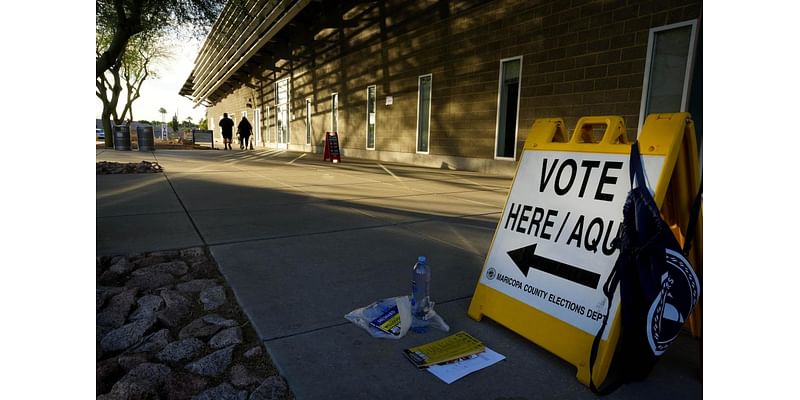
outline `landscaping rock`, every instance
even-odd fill
[[[230,327],[232,328],[225,329],[221,331],[215,335],[209,340],[209,344],[212,348],[216,349],[220,349],[231,345],[238,344],[242,343],[242,333],[241,328],[237,327]]]
[[[96,393],[99,394],[108,392],[112,386],[111,382],[115,382],[124,372],[117,362],[116,357],[96,362]]]
[[[171,337],[168,329],[162,329],[144,338],[144,340],[142,344],[134,349],[133,351],[138,352],[154,352],[162,350],[171,340]]]
[[[145,295],[137,300],[138,308],[129,316],[130,320],[148,319],[152,319],[156,317],[156,312],[164,305],[164,300],[161,296],[153,295]]]
[[[162,263],[167,261],[166,257],[149,255],[140,258],[135,261],[136,268],[146,267]]]
[[[170,368],[162,364],[148,363],[144,363],[137,366],[116,383],[112,386],[111,392],[106,395],[98,396],[98,399],[159,399],[158,391],[168,379],[171,372]]]
[[[137,275],[130,278],[125,284],[126,287],[136,287],[144,289],[154,289],[169,286],[175,283],[178,279],[170,273],[158,272],[151,273],[142,275]]]
[[[217,268],[212,262],[205,260],[206,261],[195,262],[190,265],[190,273],[196,277],[209,277],[215,275],[217,272]]]
[[[179,338],[182,339],[190,337],[208,337],[215,334],[222,329],[222,326],[206,323],[201,317],[194,320],[182,328],[179,333]]]
[[[214,279],[196,279],[185,282],[177,284],[175,287],[178,291],[183,292],[188,292],[192,293],[201,291],[216,286],[218,286],[218,282]]]
[[[97,284],[102,285],[114,285],[121,279],[121,275],[117,273],[112,271],[106,270],[100,276],[97,280]]]
[[[134,271],[131,275],[137,276],[150,274],[155,273],[168,273],[173,275],[178,276],[182,275],[188,272],[189,268],[185,262],[181,261],[171,261],[157,264],[150,266],[140,268]]]
[[[235,364],[231,369],[230,378],[233,385],[237,387],[246,387],[258,384],[262,382],[263,378],[258,376],[250,371],[244,366],[240,364]]]
[[[205,253],[203,248],[201,247],[193,247],[191,248],[183,249],[179,251],[180,257],[185,258],[190,258],[205,257]]]
[[[266,378],[258,388],[250,395],[249,400],[272,400],[284,398],[288,392],[288,388],[283,378],[279,376],[276,375]]]
[[[103,161],[96,162],[96,174],[100,175],[113,174],[151,173],[163,172],[161,166],[157,163],[146,161],[142,161],[138,163],[122,163]]]
[[[166,259],[171,259],[179,257],[179,251],[175,250],[163,250],[161,251],[157,251],[149,253],[148,256],[161,257],[168,258]]]
[[[188,317],[195,302],[178,292],[173,290],[162,290],[160,293],[162,298],[164,298],[167,307],[164,311],[157,314],[159,320],[166,325],[170,327],[176,327]]]
[[[249,359],[254,358],[261,355],[263,352],[262,348],[259,346],[254,346],[254,347],[246,351],[243,355],[245,358]]]
[[[217,286],[200,291],[200,300],[203,305],[203,309],[207,311],[214,310],[218,308],[225,303],[226,297],[224,287],[220,286]]]
[[[112,297],[104,309],[100,313],[96,315],[96,325],[117,328],[123,325],[126,321],[129,312],[136,300],[137,289],[136,288],[124,291]]]
[[[220,350],[189,364],[185,368],[189,371],[199,375],[211,377],[217,377],[223,374],[231,363],[235,344],[224,349]]]
[[[188,339],[179,340],[168,344],[157,354],[157,358],[161,361],[166,362],[172,362],[176,363],[188,361],[193,359],[198,355],[199,355],[205,346],[204,342],[196,338],[186,338]]]
[[[237,390],[227,382],[207,390],[199,395],[192,397],[192,400],[247,400],[247,390]]]
[[[204,390],[208,385],[208,379],[190,373],[175,371],[174,370],[165,386],[167,394],[166,398],[169,400],[184,400],[188,399]]]
[[[158,321],[167,326],[173,328],[178,326],[190,316],[190,309],[186,307],[168,307],[164,310],[160,311],[156,314]]]
[[[167,307],[176,307],[191,308],[194,304],[191,298],[177,291],[169,289],[165,289],[160,291],[160,295],[164,300]]]
[[[144,333],[154,325],[155,321],[153,318],[148,320],[139,320],[111,331],[103,337],[100,343],[101,347],[104,352],[112,352],[125,349],[135,344],[142,339]]]
[[[124,288],[113,286],[97,286],[96,289],[96,311],[99,311],[106,303],[110,298],[122,292]]]
[[[98,400],[123,399],[130,400],[225,399],[294,398],[282,379],[264,380],[264,376],[274,369],[268,357],[263,359],[263,346],[255,339],[244,342],[245,338],[258,338],[247,322],[247,318],[236,306],[235,297],[226,295],[228,289],[215,264],[201,246],[187,249],[162,251],[121,256],[96,256],[96,370],[96,395]],[[244,354],[236,350],[243,342],[246,346]]]
[[[203,321],[211,324],[218,325],[225,327],[231,327],[239,325],[238,321],[231,319],[227,319],[217,314],[209,314],[202,317]]]
[[[122,258],[114,264],[110,266],[108,270],[116,273],[122,275],[129,273],[134,268],[134,264],[129,262],[126,258]]]
[[[120,366],[124,371],[128,372],[133,369],[137,366],[144,363],[149,361],[149,355],[145,353],[132,353],[130,354],[123,354],[117,357],[117,361]]]

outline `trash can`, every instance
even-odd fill
[[[114,142],[114,146],[115,150],[131,151],[130,132],[128,125],[118,125],[114,127],[114,137],[113,135]]]
[[[139,151],[155,151],[154,142],[154,137],[153,128],[150,126],[143,127],[138,125],[137,130],[137,135]]]

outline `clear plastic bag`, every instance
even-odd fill
[[[423,319],[412,318],[409,296],[400,296],[379,300],[365,307],[354,310],[343,317],[361,327],[374,337],[388,339],[400,339],[412,328],[422,328],[431,326],[444,331],[448,333],[449,327],[441,317],[437,315],[432,306],[427,316]]]

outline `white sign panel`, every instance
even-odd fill
[[[612,244],[621,224],[623,206],[630,187],[629,168],[629,154],[538,151],[524,151],[516,177],[501,217],[480,283],[503,293],[592,335],[597,333],[607,308],[606,299],[602,288],[619,254]],[[654,180],[659,176],[664,162],[664,156],[648,156],[643,158],[647,176]],[[616,303],[608,320],[613,321]]]

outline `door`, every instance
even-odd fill
[[[516,151],[519,101],[521,82],[521,72],[522,56],[509,59],[501,60],[498,97],[497,125],[496,130],[495,159],[502,159],[515,160]]]

